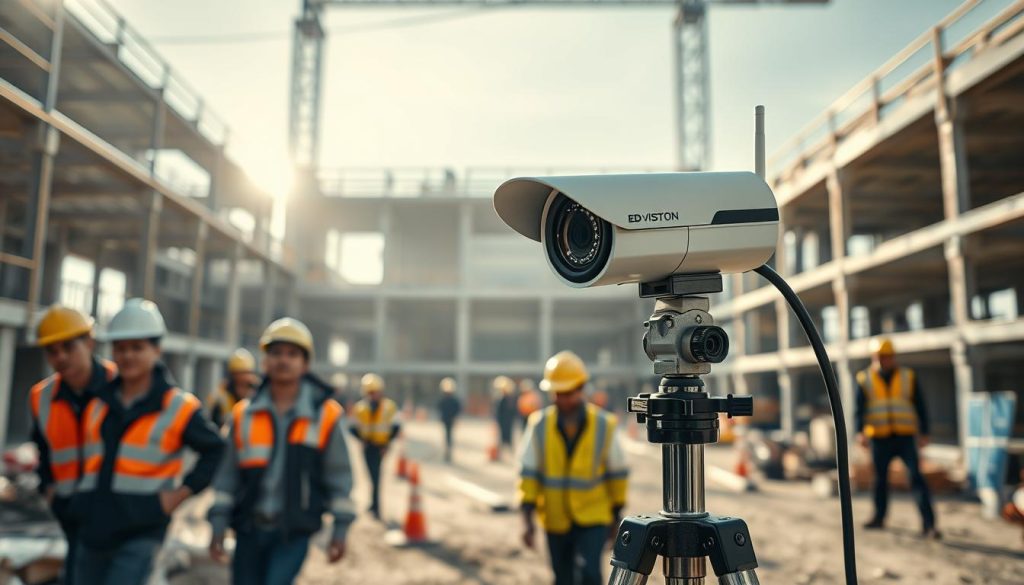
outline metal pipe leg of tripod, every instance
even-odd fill
[[[758,579],[754,570],[748,570],[732,573],[728,573],[720,576],[719,581],[720,585],[759,585]]]
[[[608,585],[646,585],[649,576],[642,573],[630,571],[627,569],[613,566],[608,581]]]

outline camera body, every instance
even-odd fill
[[[566,285],[581,288],[603,285],[652,282],[677,274],[731,273],[748,271],[763,264],[774,254],[778,238],[779,211],[773,192],[760,176],[750,172],[704,172],[514,178],[500,185],[494,195],[494,209],[504,222],[519,233],[542,243],[549,266]]]

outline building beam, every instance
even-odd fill
[[[845,262],[847,254],[846,245],[852,231],[848,195],[845,191],[844,176],[843,170],[836,167],[834,161],[826,179],[829,207],[830,248],[833,261],[838,265],[839,269],[832,283],[834,302],[838,315],[838,331],[836,339],[831,342],[840,351],[831,358],[835,361],[841,399],[843,403],[849,440],[855,433],[853,417],[854,413],[855,391],[847,348],[850,338],[850,297]]]
[[[155,190],[150,193],[146,216],[142,221],[142,232],[136,262],[136,270],[132,288],[134,296],[152,299],[155,291],[156,256],[159,246],[160,215],[163,208],[163,198],[160,192]]]
[[[9,327],[0,327],[0,446],[6,445],[7,433],[7,427],[9,420],[9,410],[12,399],[12,387],[14,376],[14,360],[17,347],[17,340],[16,329]]]

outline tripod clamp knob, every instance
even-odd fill
[[[748,395],[740,396],[736,396],[729,394],[725,399],[725,409],[718,411],[726,413],[730,417],[749,416],[753,415],[753,397]]]

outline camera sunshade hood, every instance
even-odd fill
[[[778,221],[777,203],[769,186],[755,173],[743,172],[664,173],[513,178],[500,185],[494,194],[494,208],[501,219],[516,232],[536,241],[541,241],[541,219],[545,204],[553,190],[560,192],[610,223],[622,229],[631,230],[767,221]]]

